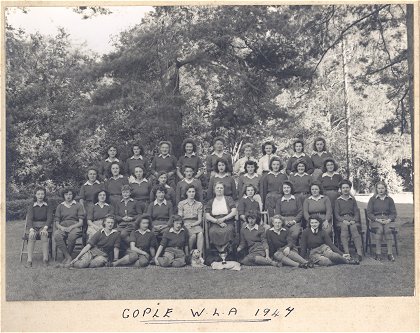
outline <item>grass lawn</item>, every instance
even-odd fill
[[[393,263],[386,260],[378,262],[367,255],[359,266],[345,265],[310,269],[306,270],[286,267],[279,268],[269,267],[242,267],[242,271],[214,271],[210,268],[196,269],[190,267],[180,268],[162,268],[152,266],[144,269],[124,268],[104,268],[79,270],[49,267],[41,268],[41,255],[34,256],[34,268],[27,270],[19,260],[23,221],[11,221],[6,223],[6,297],[8,301],[49,300],[113,300],[136,299],[169,299],[238,298],[328,297],[353,296],[412,296],[414,292],[414,242],[413,207],[411,203],[396,204],[401,223],[399,234],[400,254]],[[365,208],[367,203],[359,202],[359,208]],[[171,288],[176,280],[177,288]],[[37,248],[41,245],[38,241]]]

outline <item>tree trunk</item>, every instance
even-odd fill
[[[410,119],[411,140],[412,158],[412,179],[414,179],[414,123],[414,60],[414,10],[413,5],[406,5],[406,17],[407,35],[408,67],[408,83],[409,87],[408,98],[408,104]]]
[[[343,75],[343,98],[344,104],[345,122],[346,144],[346,169],[347,179],[353,178],[350,176],[351,160],[350,162],[351,156],[351,110],[349,106],[348,95],[348,74],[346,53],[345,46],[345,42],[344,37],[341,43],[342,69]]]

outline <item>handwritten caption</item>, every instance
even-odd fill
[[[257,309],[230,307],[225,309],[213,307],[208,307],[190,308],[188,312],[176,313],[175,308],[165,307],[149,307],[132,309],[128,308],[122,309],[121,316],[125,320],[136,319],[146,324],[165,324],[188,323],[209,323],[232,322],[267,322],[279,318],[286,318],[296,309],[291,306],[282,309],[276,308],[255,308]]]

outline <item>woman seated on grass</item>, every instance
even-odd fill
[[[397,216],[397,213],[394,201],[388,194],[387,184],[381,181],[375,185],[375,192],[368,202],[367,211],[370,222],[370,227],[372,231],[376,249],[375,260],[381,261],[381,255],[382,239],[385,235],[387,245],[388,261],[395,261],[392,251],[393,238],[392,231],[396,229],[396,225],[395,221]]]
[[[321,218],[317,216],[314,216],[309,218],[309,227],[303,231],[301,239],[301,257],[308,258],[307,250],[309,250],[309,260],[315,264],[322,266],[329,266],[339,264],[359,264],[359,260],[353,260],[349,254],[343,254],[332,242],[326,230],[321,229],[320,226],[322,222]]]
[[[103,228],[103,222],[105,217],[109,215],[114,215],[114,210],[113,206],[109,202],[109,196],[108,192],[104,190],[100,190],[100,191],[96,193],[94,200],[95,204],[88,207],[87,214],[87,222],[88,226],[87,231],[88,238],[92,237],[95,233]]]
[[[298,253],[292,237],[290,231],[285,228],[286,221],[281,215],[276,215],[271,218],[272,229],[271,227],[266,233],[266,236],[269,249],[269,253],[270,257],[278,261],[284,265],[295,267],[304,268],[313,268],[313,263],[301,257]]]
[[[157,240],[155,234],[150,230],[151,222],[151,216],[144,214],[139,219],[139,229],[131,232],[129,240],[130,244],[130,248],[125,256],[118,260],[113,262],[111,265],[115,267],[118,266],[134,264],[135,267],[145,267],[149,265],[150,260],[154,258],[157,245]]]
[[[35,191],[34,201],[29,205],[27,213],[27,222],[26,222],[28,237],[28,255],[25,267],[29,268],[32,267],[32,260],[36,239],[40,237],[42,245],[43,263],[44,267],[48,266],[49,254],[49,236],[48,232],[51,231],[53,215],[53,212],[50,205],[48,205],[46,198],[46,189],[39,187]]]
[[[93,268],[102,267],[106,265],[108,261],[108,257],[114,252],[114,260],[117,260],[119,256],[120,236],[119,232],[115,229],[113,229],[115,222],[113,216],[107,216],[104,221],[104,228],[96,233],[89,239],[88,243],[81,251],[74,260],[71,261],[71,265],[76,268]]]
[[[237,249],[238,253],[244,250],[249,253],[241,260],[241,264],[249,266],[260,265],[269,265],[277,267],[281,267],[281,264],[271,259],[269,255],[269,249],[266,238],[265,231],[264,227],[257,224],[258,216],[259,215],[258,211],[251,211],[247,213],[245,218],[247,224],[241,229],[240,236],[241,241]]]
[[[189,239],[188,231],[183,228],[183,222],[182,218],[178,215],[174,215],[172,219],[172,227],[164,233],[163,237],[155,256],[155,262],[157,266],[168,267],[182,267],[186,265],[186,257],[188,254],[188,243]],[[163,255],[161,255],[163,251]]]

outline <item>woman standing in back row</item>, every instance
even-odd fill
[[[326,142],[324,138],[320,137],[319,137],[314,140],[313,148],[314,152],[311,157],[311,159],[313,163],[314,170],[312,174],[312,177],[314,181],[320,180],[320,176],[321,177],[323,172],[322,170],[325,159],[329,158],[333,158],[332,154],[331,153],[327,151]]]

